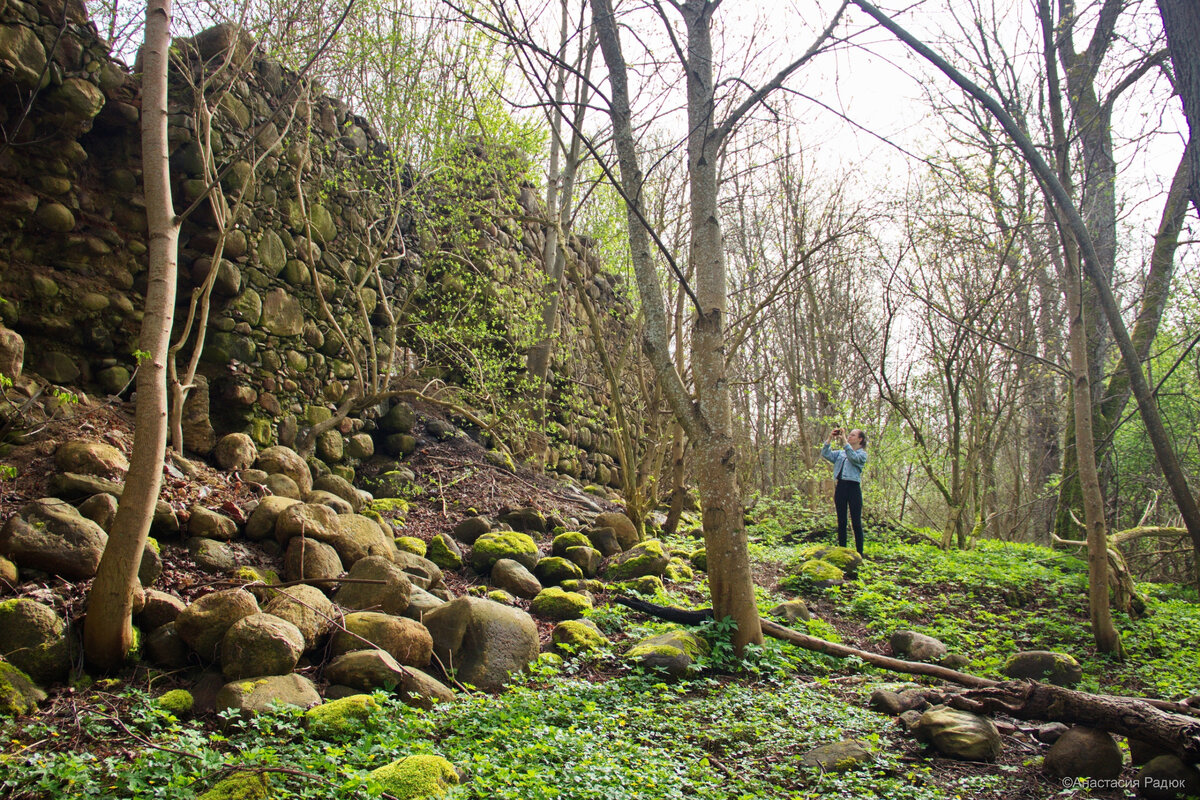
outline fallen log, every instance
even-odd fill
[[[976,688],[996,686],[998,682],[933,664],[907,661],[831,642],[796,631],[769,620],[760,620],[764,633],[783,640],[789,641],[806,649],[840,658],[856,657],[875,666],[897,672],[930,676],[969,687]],[[684,624],[697,625],[712,619],[711,609],[689,610],[655,604],[626,596],[617,596],[616,602],[633,609],[664,619]]]
[[[1168,713],[1139,698],[1097,695],[1038,682],[1008,681],[994,686],[968,690],[946,698],[946,703],[954,708],[975,713],[1003,713],[1018,719],[1052,721],[1088,726],[1133,738],[1174,753],[1189,763],[1200,761],[1200,720],[1176,713]]]
[[[908,661],[866,651],[804,634],[764,618],[761,622],[763,632],[773,637],[794,643],[803,648],[840,658],[856,657],[872,665],[895,672],[928,676],[959,684],[973,690],[1002,690],[1006,687],[1029,685],[1070,692],[1072,697],[1077,696],[1107,702],[1112,701],[1126,709],[1139,707],[1181,718],[1185,722],[1199,726],[1200,710],[1185,703],[1149,698],[1138,698],[1113,695],[1097,695],[1069,690],[1047,684],[995,681],[933,664]],[[662,619],[689,625],[698,625],[712,619],[712,609],[691,610],[654,604],[637,598],[621,595],[614,598],[617,603]],[[1065,716],[1028,717],[1024,718],[1088,725],[1087,718],[1101,718],[1108,714],[1109,706],[1103,704],[1087,715],[1076,718]],[[1073,709],[1082,702],[1074,698],[1071,703],[1041,704],[1050,714],[1058,708]],[[1171,745],[1172,752],[1180,752],[1177,745]],[[971,696],[974,691],[970,691],[957,696]],[[1149,729],[1145,735],[1156,735]],[[1141,739],[1142,735],[1126,734]],[[1049,695],[1037,694],[1038,699]],[[1200,726],[1195,731],[1200,736]]]

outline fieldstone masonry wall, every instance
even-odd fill
[[[191,293],[216,269],[201,375],[184,416],[188,449],[207,454],[221,433],[243,431],[261,446],[293,443],[299,430],[330,416],[370,341],[387,323],[378,290],[411,309],[434,308],[433,293],[458,289],[422,264],[428,236],[414,221],[427,198],[408,193],[398,225],[387,241],[379,241],[399,189],[378,177],[390,156],[371,126],[334,98],[318,96],[279,64],[255,55],[253,44],[228,26],[177,43],[189,57],[190,75],[172,74],[169,130],[176,211],[205,196],[204,150],[197,145],[194,86],[217,64],[243,65],[214,83],[213,154],[234,218],[214,267],[219,230],[207,200],[187,217],[180,240],[178,325],[187,318]],[[113,58],[76,0],[0,0],[0,321],[8,328],[0,343],[15,374],[22,362],[4,342],[13,330],[24,340],[24,368],[55,384],[114,394],[126,388],[133,371],[147,272],[146,218],[140,168],[139,77]],[[494,284],[522,284],[520,303],[502,302],[496,292],[472,299],[497,316],[496,330],[512,330],[536,313],[543,233],[535,218],[544,213],[531,186],[472,189],[485,197],[508,191],[525,220],[471,218],[474,240],[485,243]],[[562,472],[617,485],[613,444],[602,423],[603,392],[584,399],[597,413],[557,410],[546,456]],[[588,293],[616,327],[630,308],[586,242],[574,236],[569,245],[586,272]],[[553,364],[556,383],[601,386],[586,337],[566,335]],[[340,440],[374,424],[357,418],[323,442],[319,455],[329,463],[349,458]],[[311,252],[322,294],[352,344],[349,353],[322,313],[306,254]],[[583,330],[583,314],[573,298],[567,298],[565,330]],[[377,260],[381,279],[353,287]]]

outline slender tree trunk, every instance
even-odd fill
[[[704,0],[691,0],[681,6],[687,30],[688,155],[690,188],[690,259],[696,266],[696,292],[700,306],[692,333],[692,362],[701,412],[710,427],[709,434],[695,444],[698,482],[700,491],[713,606],[718,618],[731,617],[738,625],[735,648],[762,641],[744,526],[742,492],[738,479],[738,453],[733,437],[725,335],[727,300],[725,254],[718,207],[719,138],[716,131],[710,23],[715,6]]]
[[[761,643],[762,634],[756,607],[743,520],[742,496],[737,478],[737,451],[731,435],[730,403],[724,351],[725,274],[716,193],[717,138],[713,130],[712,65],[708,26],[713,5],[697,0],[680,7],[689,31],[687,71],[690,119],[702,123],[689,134],[689,170],[698,170],[692,175],[691,252],[697,277],[697,298],[700,308],[693,334],[693,371],[700,407],[693,405],[669,353],[661,292],[640,207],[642,181],[632,129],[626,68],[614,15],[609,0],[592,0],[593,18],[612,87],[611,111],[628,216],[631,253],[646,321],[645,351],[663,386],[665,396],[694,445],[697,480],[702,500],[703,525],[708,553],[710,589],[717,618],[731,617],[737,626],[733,644],[738,651],[747,643]]]
[[[1119,636],[1112,622],[1109,593],[1107,539],[1103,499],[1094,452],[1092,424],[1092,407],[1087,366],[1086,313],[1082,296],[1077,256],[1068,243],[1066,265],[1069,314],[1069,339],[1072,370],[1074,377],[1072,391],[1077,462],[1087,530],[1089,577],[1089,611],[1094,635],[1099,651],[1121,655],[1121,646]]]
[[[143,60],[142,127],[143,163],[149,236],[149,278],[139,347],[150,356],[138,367],[135,427],[131,464],[115,519],[88,600],[84,636],[86,658],[102,669],[114,669],[124,662],[132,643],[131,613],[141,559],[159,493],[167,438],[167,409],[166,366],[175,301],[178,230],[170,192],[167,137],[167,78],[172,0],[148,0]]]

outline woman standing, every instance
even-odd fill
[[[836,482],[834,500],[838,523],[838,544],[842,547],[847,547],[847,510],[852,522],[857,552],[863,556],[864,542],[861,516],[862,508],[861,474],[868,457],[867,450],[867,437],[860,428],[851,430],[843,443],[841,428],[834,428],[822,449],[822,457],[833,463]]]

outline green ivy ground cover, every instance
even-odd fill
[[[157,706],[146,692],[110,683],[80,689],[70,715],[59,713],[0,722],[0,797],[28,800],[56,798],[199,798],[233,770],[266,770],[274,798],[379,797],[382,789],[369,772],[408,755],[439,754],[465,771],[463,784],[450,788],[447,796],[459,798],[602,800],[609,798],[1000,798],[1014,781],[1037,782],[1037,760],[944,769],[918,756],[890,718],[864,709],[872,686],[895,679],[853,660],[838,661],[772,639],[735,659],[722,622],[705,630],[714,648],[693,679],[668,686],[655,675],[625,670],[613,650],[585,659],[544,659],[503,695],[463,695],[426,713],[379,694],[377,707],[343,739],[316,742],[304,728],[301,713],[284,709],[245,721],[180,718]],[[1123,663],[1097,657],[1091,646],[1084,603],[1085,565],[1075,556],[1041,548],[985,541],[963,553],[877,534],[868,545],[868,560],[855,579],[833,589],[813,590],[793,577],[809,546],[784,544],[777,529],[754,531],[757,567],[772,578],[758,591],[761,609],[800,594],[825,617],[807,623],[808,633],[837,640],[839,630],[856,630],[878,644],[899,627],[935,635],[971,661],[966,670],[996,678],[1006,655],[1018,649],[1060,649],[1075,655],[1085,667],[1085,688],[1179,699],[1200,688],[1200,606],[1180,587],[1142,585],[1151,614],[1140,620],[1118,619],[1129,657]],[[863,741],[874,756],[870,763],[837,775],[802,768],[799,758],[815,746],[850,738]],[[608,605],[591,614],[603,631],[625,641],[662,631],[669,625]],[[695,583],[670,585],[653,600],[681,605],[703,605],[706,588],[702,575]]]

